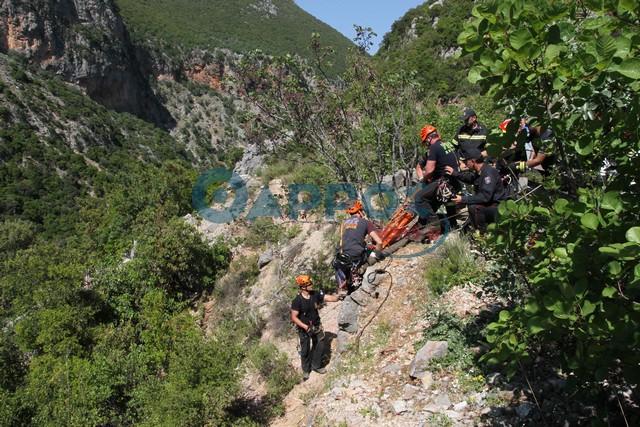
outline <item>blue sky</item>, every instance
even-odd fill
[[[424,3],[424,0],[294,0],[300,7],[344,34],[347,38],[352,39],[355,35],[353,28],[354,24],[372,28],[378,35],[372,51],[375,52],[385,33],[389,31],[393,23],[410,9]]]

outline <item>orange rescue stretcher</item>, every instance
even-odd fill
[[[439,223],[434,224],[422,225],[418,222],[419,218],[415,210],[409,208],[410,204],[408,201],[398,207],[387,224],[381,232],[382,246],[382,251],[387,254],[394,252],[405,245],[410,241],[419,242],[423,242],[427,240],[434,241],[441,235],[440,227]]]

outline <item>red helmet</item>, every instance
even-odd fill
[[[356,200],[353,204],[353,205],[349,207],[346,211],[349,214],[355,214],[363,210],[363,206],[361,202],[358,200]]]
[[[430,135],[435,132],[437,133],[437,129],[434,126],[430,125],[425,125],[421,130],[421,141],[424,142],[427,138]]]
[[[504,133],[506,133],[507,129],[508,126],[512,119],[505,119],[505,120],[501,122],[499,126],[500,130]]]

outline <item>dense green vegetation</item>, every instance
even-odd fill
[[[416,79],[420,84],[423,97],[434,97],[446,100],[477,94],[479,89],[465,79],[472,62],[469,57],[460,57],[457,40],[458,34],[462,31],[464,23],[471,15],[474,0],[447,0],[441,1],[429,0],[422,5],[410,10],[400,19],[394,23],[390,32],[386,34],[375,58],[383,70],[392,72],[402,70],[415,73]]]
[[[498,320],[487,327],[487,340],[493,348],[482,358],[488,363],[504,367],[512,375],[541,355],[550,366],[564,374],[584,405],[595,401],[599,421],[605,418],[610,425],[626,421],[631,425],[637,424],[637,385],[640,378],[640,290],[640,201],[638,160],[640,155],[640,3],[626,0],[584,1],[540,1],[533,3],[511,0],[486,0],[473,9],[473,18],[458,39],[475,61],[468,78],[482,85],[498,103],[512,108],[512,117],[529,114],[534,122],[552,128],[556,135],[552,151],[557,157],[556,175],[546,182],[547,190],[519,202],[510,201],[500,206],[501,218],[490,245],[507,273],[501,286],[518,290],[513,297],[513,306],[501,312]],[[516,129],[510,129],[507,135],[494,138],[494,147],[503,148]]]
[[[303,57],[311,58],[311,53],[308,48],[312,32],[320,34],[324,43],[334,47],[336,54],[331,56],[334,66],[333,70],[339,72],[344,69],[346,50],[352,44],[346,38],[332,28],[311,16],[296,5],[293,0],[197,0],[117,0],[120,11],[133,34],[141,39],[148,37],[189,48],[224,48],[240,52],[247,52],[258,48],[269,54],[279,54],[296,53]]]
[[[129,115],[109,112],[54,77],[25,69],[20,61],[1,56],[0,99],[3,119],[0,131],[0,425],[220,425],[234,422],[261,423],[278,411],[249,416],[238,403],[241,377],[257,353],[271,358],[271,364],[257,367],[269,387],[269,403],[275,406],[294,380],[276,349],[258,347],[258,321],[248,319],[242,304],[229,304],[206,336],[198,324],[203,320],[190,312],[198,301],[214,293],[232,258],[226,243],[209,244],[179,217],[191,211],[190,195],[195,175],[190,158],[167,133]]]

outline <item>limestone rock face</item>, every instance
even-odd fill
[[[0,52],[14,51],[26,56],[30,62],[59,75],[66,80],[83,88],[90,97],[108,108],[131,113],[165,127],[172,127],[174,123],[172,118],[156,98],[141,70],[139,61],[124,24],[112,0],[44,0],[33,2],[18,0],[4,0],[0,5]]]

